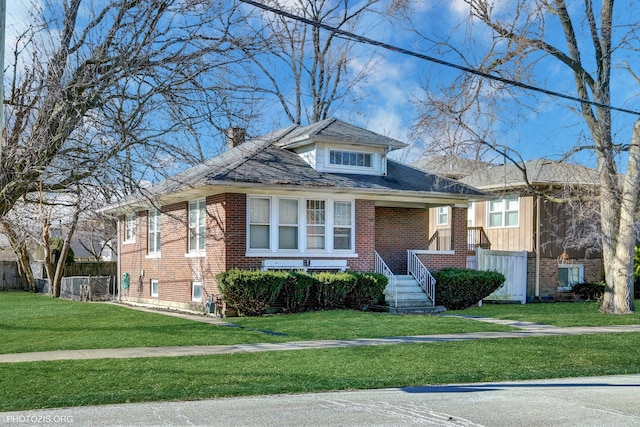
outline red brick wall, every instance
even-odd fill
[[[454,254],[440,254],[436,253],[420,254],[419,257],[423,263],[431,272],[435,272],[443,268],[448,267],[466,268],[467,254],[467,207],[462,208],[452,207],[451,212],[452,244]]]
[[[540,258],[540,274],[539,297],[552,297],[559,300],[567,292],[558,291],[558,265],[557,258]],[[591,259],[579,259],[573,260],[574,264],[584,265],[584,282],[595,283],[603,280],[603,267],[601,258],[593,258]],[[528,258],[527,283],[527,295],[531,297],[535,297],[536,271],[536,261],[534,253],[529,255],[533,255]]]
[[[131,277],[131,288],[122,295],[132,301],[196,308],[201,308],[202,304],[191,302],[191,282],[197,280],[203,282],[203,303],[210,294],[219,294],[215,276],[219,273],[235,267],[245,269],[257,269],[261,267],[262,257],[246,257],[246,194],[227,193],[206,197],[207,224],[206,257],[185,256],[188,252],[188,201],[162,206],[161,231],[162,242],[160,258],[147,257],[147,211],[138,212],[136,242],[121,246],[121,261],[122,273],[129,273]],[[378,250],[394,271],[406,273],[407,249],[426,249],[427,237],[427,211],[423,209],[393,208],[376,208],[373,200],[355,200],[355,237],[357,258],[348,258],[349,271],[373,271],[375,267],[374,251]],[[455,255],[430,255],[428,265],[433,266],[455,265],[459,256],[463,267],[466,261],[466,208],[462,214],[454,208],[452,216],[454,231],[460,221],[462,234],[454,236],[454,245],[461,246],[462,250],[457,250]],[[159,298],[151,297],[150,279],[159,279]],[[138,292],[138,277],[143,269],[142,288]],[[120,223],[122,237],[124,235],[124,217]],[[334,259],[344,259],[338,255]]]
[[[375,203],[371,200],[355,200],[355,233],[356,245],[355,250],[358,255],[357,259],[352,258],[348,260],[348,265],[351,271],[373,272],[375,268],[376,231],[376,225],[377,221]]]
[[[424,209],[389,207],[375,207],[375,249],[393,272],[397,274],[406,274],[407,266],[407,251],[417,249],[421,250],[427,248],[428,238],[428,211]]]
[[[131,287],[122,293],[123,299],[136,302],[196,309],[200,310],[209,294],[217,291],[213,278],[216,272],[216,262],[210,262],[209,258],[185,256],[188,252],[188,203],[187,201],[161,207],[161,257],[147,257],[148,211],[138,212],[136,240],[134,244],[125,244],[121,246],[121,266],[122,274],[129,273],[131,280]],[[201,281],[203,285],[203,302],[192,302],[192,281]],[[151,279],[158,279],[158,297],[151,297]],[[215,243],[209,244],[215,239],[207,239],[207,252],[216,252]],[[124,235],[124,221],[120,221],[121,235]],[[139,284],[141,271],[143,272],[141,288]],[[212,217],[208,215],[207,226]],[[207,206],[207,214],[212,208]]]

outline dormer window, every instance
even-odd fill
[[[343,151],[335,150],[330,150],[330,165],[350,166],[372,168],[372,154],[364,152]]]

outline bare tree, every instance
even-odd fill
[[[639,27],[630,17],[634,16],[630,9],[615,15],[613,0],[602,0],[599,11],[591,0],[568,8],[563,0],[520,0],[495,4],[488,0],[464,0],[469,10],[466,32],[472,52],[458,46],[449,39],[439,39],[436,45],[440,54],[452,55],[481,71],[502,77],[532,83],[545,81],[544,70],[551,66],[561,67],[572,77],[575,96],[594,103],[581,102],[576,110],[589,136],[581,139],[577,135],[575,146],[565,154],[567,158],[578,152],[592,152],[597,162],[601,236],[607,286],[601,310],[608,313],[630,313],[634,311],[633,290],[633,252],[635,241],[634,225],[637,219],[637,190],[640,183],[640,121],[635,123],[631,142],[614,140],[614,120],[625,120],[611,114],[612,63],[624,63],[625,56],[640,49],[637,34]],[[517,151],[501,137],[498,125],[507,120],[519,121],[518,110],[522,115],[528,111],[516,107],[534,108],[538,97],[507,84],[468,74],[459,76],[438,98],[427,99],[422,105],[425,118],[418,123],[423,131],[429,128],[428,118],[439,117],[438,123],[451,129],[461,138],[450,143],[458,144],[462,141],[470,147],[481,145],[497,151],[508,160],[516,163],[522,160]],[[621,182],[618,173],[627,170]],[[486,44],[473,41],[475,37],[481,38]],[[617,19],[629,21],[613,23]]]
[[[8,73],[10,85],[5,101],[5,129],[0,161],[0,217],[4,216],[21,196],[43,188],[44,192],[60,190],[108,168],[117,171],[124,166],[118,160],[130,155],[135,166],[127,171],[139,181],[145,173],[155,172],[167,166],[179,167],[179,162],[195,162],[203,159],[203,143],[215,141],[218,136],[214,130],[228,127],[229,117],[243,112],[245,105],[234,102],[227,85],[233,72],[231,65],[240,58],[239,50],[227,40],[228,30],[236,18],[234,6],[214,0],[181,1],[177,0],[64,0],[39,6],[39,2],[31,3],[32,23],[17,39]]]
[[[334,34],[278,14],[259,10],[256,17],[246,20],[256,38],[253,44],[242,43],[244,52],[253,65],[253,74],[257,85],[256,89],[268,99],[275,99],[290,122],[298,124],[305,122],[312,123],[325,119],[339,109],[355,99],[354,87],[363,80],[375,65],[375,55],[368,54],[366,58],[358,58],[353,42],[343,39]],[[291,1],[269,0],[262,3],[317,23],[325,24],[339,29],[352,31],[357,29],[361,31],[382,21],[387,14],[377,0],[354,3],[347,0],[297,0]],[[357,58],[363,64],[350,68]]]

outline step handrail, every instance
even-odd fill
[[[434,277],[424,265],[417,255],[414,250],[408,250],[408,254],[407,261],[408,259],[407,270],[408,274],[412,275],[427,295],[431,300],[434,306],[436,305],[435,294],[435,287],[436,281]]]
[[[377,251],[373,251],[375,252],[375,273],[381,274],[388,278],[388,285],[394,297],[394,302],[395,308],[397,308],[398,300],[397,296],[398,288],[398,282],[396,277],[391,270],[384,261]]]

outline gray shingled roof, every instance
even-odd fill
[[[382,147],[390,147],[393,149],[403,148],[408,145],[399,141],[353,125],[344,122],[334,118],[329,118],[322,121],[306,126],[300,126],[293,130],[281,141],[277,143],[278,146],[290,148],[310,142],[333,142]]]
[[[360,191],[402,194],[402,192],[422,193],[426,196],[463,196],[463,198],[486,198],[485,193],[460,182],[428,173],[388,159],[386,176],[321,172],[314,169],[295,153],[280,146],[289,146],[290,140],[296,140],[307,131],[300,132],[300,127],[292,126],[255,139],[247,141],[219,155],[153,186],[147,190],[149,197],[168,195],[210,186],[229,186],[250,184],[268,187],[286,186],[290,188],[307,188],[324,189],[328,191]],[[340,129],[360,129],[338,122],[322,121],[331,124],[331,132],[336,133]],[[325,135],[317,124],[303,129],[312,127],[317,134]],[[122,207],[137,200],[132,199],[119,204]],[[378,143],[388,138],[379,136]],[[355,132],[363,135],[360,131]]]
[[[596,170],[579,165],[545,159],[538,159],[523,163],[529,182],[534,185],[596,185],[598,180],[598,174]],[[495,189],[521,187],[526,185],[525,178],[521,170],[513,164],[493,166],[484,169],[478,169],[472,174],[460,180],[462,182],[480,189],[488,190]]]
[[[421,159],[411,163],[411,166],[430,173],[452,178],[457,179],[468,176],[478,169],[485,169],[490,166],[490,163],[478,160],[474,160],[456,156],[444,155],[439,156],[433,156]]]

